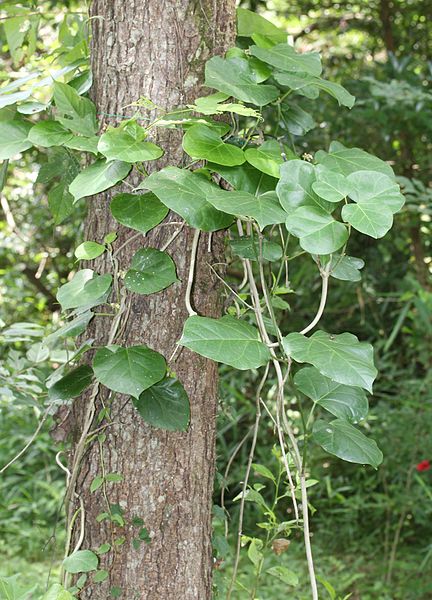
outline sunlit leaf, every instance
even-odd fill
[[[210,127],[203,125],[195,125],[188,129],[183,138],[183,148],[187,154],[194,158],[203,159],[227,166],[232,166],[239,165],[245,162],[246,158],[242,150],[232,144],[224,143],[218,133]]]
[[[343,246],[348,238],[348,231],[346,226],[335,220],[327,213],[318,207],[304,206],[298,208],[287,217],[286,222],[286,227],[289,232],[299,238],[300,246],[305,250],[313,254],[331,254]]]

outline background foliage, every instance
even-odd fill
[[[341,83],[358,98],[352,111],[341,110],[332,99],[302,100],[302,107],[312,114],[317,126],[304,136],[290,140],[297,152],[311,152],[336,138],[350,146],[361,146],[391,162],[409,199],[390,234],[379,243],[360,236],[352,242],[351,254],[365,258],[362,282],[333,282],[323,328],[338,333],[346,329],[375,345],[379,374],[367,424],[380,444],[385,460],[378,472],[330,459],[316,446],[311,447],[311,477],[319,482],[309,491],[313,510],[313,542],[319,574],[328,582],[322,596],[370,600],[425,600],[432,595],[432,489],[431,470],[417,471],[419,462],[432,459],[432,410],[430,361],[432,297],[430,279],[432,100],[431,26],[426,2],[292,2],[241,2],[290,31],[301,50],[321,50],[327,78]],[[12,329],[15,322],[29,321],[55,327],[59,318],[53,294],[74,265],[73,249],[81,240],[82,207],[60,224],[48,219],[48,203],[52,207],[61,172],[49,168],[60,161],[73,171],[75,163],[67,151],[60,156],[42,148],[14,163],[2,193],[0,316],[3,322],[0,379],[0,467],[23,446],[36,427],[41,414],[37,399],[52,364],[62,364],[63,355],[37,356],[39,329]],[[55,466],[55,453],[62,447],[54,447],[46,427],[26,455],[5,473],[0,481],[0,576],[19,572],[21,583],[34,583],[36,573],[42,590],[44,577],[61,553],[61,525],[56,527],[62,500],[63,473]],[[3,49],[0,79],[6,87],[12,80],[37,70],[40,80],[51,69],[86,60],[85,24],[79,3],[53,2],[40,3],[23,5],[5,2],[1,8],[0,43]],[[257,382],[222,369],[219,427],[219,468],[214,503],[219,506],[221,489],[231,516],[230,535],[235,538],[236,507],[247,458],[247,443],[235,454],[229,473],[225,470],[233,452],[252,426],[252,410]],[[314,312],[319,289],[311,262],[305,258],[290,275],[292,289],[302,293],[290,295],[290,328],[301,328]],[[224,518],[215,510],[216,594],[223,598],[224,581],[230,567],[230,547],[223,544]],[[277,475],[278,463],[273,450],[274,438],[270,422],[260,430],[256,461]],[[288,550],[291,570],[299,573],[298,597],[308,597],[300,536],[293,535]],[[250,505],[243,533],[251,537],[262,535],[260,506]],[[26,26],[23,37],[12,39],[6,23],[30,10],[37,13]],[[261,599],[283,598],[287,588],[263,577],[259,590]],[[241,561],[240,581],[248,582],[254,566],[246,554]],[[63,35],[58,46],[53,28],[64,19]],[[268,551],[268,566],[280,564],[278,554]],[[292,417],[299,419],[298,398],[292,397]],[[241,277],[233,264],[229,275],[234,286]],[[43,103],[46,99],[35,89],[30,101]],[[279,520],[289,519],[276,504],[274,510]],[[262,493],[269,502],[273,501],[271,485]],[[265,482],[257,468],[252,483]],[[273,381],[264,393],[271,404]]]

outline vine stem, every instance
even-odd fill
[[[38,435],[48,417],[50,410],[54,403],[51,403],[46,409],[35,431],[29,440],[23,448],[5,465],[0,469],[0,475],[4,472],[22,456],[28,449],[32,444]]]
[[[328,293],[328,284],[330,273],[330,262],[329,265],[324,269],[320,271],[322,282],[321,294],[320,303],[316,314],[314,318],[309,325],[299,332],[304,335],[314,328],[321,318],[324,311],[327,299]]]
[[[233,570],[229,588],[227,593],[226,600],[230,600],[233,587],[236,581],[240,557],[242,532],[243,527],[244,511],[247,488],[257,440],[259,428],[259,424],[261,417],[261,393],[268,375],[269,369],[269,363],[267,363],[265,371],[257,390],[256,395],[256,407],[255,422],[253,428],[253,432],[252,441],[249,453],[247,466],[244,480],[242,488],[242,492],[239,515],[239,520],[237,542],[236,552]]]
[[[191,296],[194,279],[195,268],[196,262],[198,245],[200,236],[200,230],[196,229],[194,233],[192,244],[191,252],[190,263],[187,282],[187,286],[185,294],[185,303],[188,314],[191,316],[197,315],[197,313],[193,308],[191,302]]]

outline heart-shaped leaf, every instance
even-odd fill
[[[259,339],[257,329],[245,322],[229,316],[225,316],[219,319],[196,316],[191,316],[186,321],[182,337],[178,343],[201,355],[221,363],[227,364],[241,370],[256,368],[267,363],[270,358],[270,353],[267,347]]]
[[[339,383],[363,388],[372,393],[372,385],[377,373],[373,360],[373,349],[370,344],[359,341],[355,335],[348,333],[337,335],[328,334],[323,331],[317,331],[309,338],[299,333],[291,333],[283,339],[283,346],[288,355],[298,362],[302,363],[307,362],[316,367],[321,374]]]
[[[151,248],[144,248],[137,251],[132,260],[130,269],[126,273],[124,280],[125,287],[131,291],[145,295],[159,292],[177,281],[175,264],[168,254],[157,249]]]
[[[188,427],[190,418],[190,409],[188,396],[182,385],[178,380],[171,378],[166,378],[161,381],[153,385],[142,393],[139,398],[133,401],[134,405],[138,412],[146,422],[155,427],[173,431],[186,431]]]
[[[348,230],[343,224],[333,219],[328,213],[317,207],[304,206],[297,209],[286,218],[286,227],[289,232],[299,238],[300,246],[305,250],[313,254],[331,254],[343,246],[348,238]]]
[[[61,145],[69,140],[73,138],[73,134],[67,130],[59,123],[55,121],[43,121],[38,123],[31,128],[28,135],[28,139],[32,144],[44,147],[48,147]]]
[[[355,424],[366,418],[368,411],[368,402],[365,394],[361,388],[349,386],[337,383],[324,376],[315,367],[307,367],[300,370],[294,377],[294,383],[299,391],[340,419],[348,421]]]
[[[113,217],[120,223],[130,228],[141,232],[145,234],[161,222],[167,215],[169,211],[167,207],[152,193],[142,194],[136,194],[122,193],[113,197],[110,207]]]
[[[91,136],[97,133],[98,126],[96,116],[96,108],[92,101],[79,95],[77,91],[70,85],[54,81],[54,88],[53,97],[56,108],[56,113],[55,118],[66,128],[75,133],[81,134],[85,136]]]
[[[65,571],[72,574],[83,573],[89,572],[97,569],[99,560],[96,554],[89,550],[79,550],[70,555],[63,560],[63,567]]]
[[[250,53],[264,62],[273,66],[281,70],[304,73],[316,76],[320,75],[322,71],[321,59],[319,53],[315,52],[297,53],[294,48],[286,43],[281,43],[269,48],[261,48],[257,46],[250,47]]]
[[[401,192],[398,184],[391,178],[384,174],[373,171],[368,171],[364,170],[350,174],[347,179],[352,187],[348,195],[353,200],[358,203],[363,203],[374,204],[378,206],[383,206],[389,209],[392,213],[396,213],[403,207],[405,200]]]
[[[162,203],[185,219],[190,226],[205,231],[213,231],[226,228],[233,222],[233,217],[215,209],[206,199],[208,195],[218,188],[201,175],[193,173],[187,170],[174,167],[167,167],[151,175],[138,187],[152,190]]]
[[[182,142],[183,148],[187,154],[193,158],[199,159],[203,159],[227,166],[234,166],[239,165],[245,162],[245,155],[241,149],[231,144],[225,143],[214,129],[205,125],[194,125],[187,130]]]
[[[107,131],[100,137],[98,145],[98,151],[104,155],[109,160],[118,160],[130,163],[155,160],[163,155],[163,151],[160,147],[153,143],[144,141],[145,133],[143,129],[138,125],[138,134],[136,128],[130,131],[119,128],[112,128]],[[139,130],[142,130],[140,134]]]
[[[105,162],[105,160],[98,160],[78,174],[69,186],[69,191],[74,197],[76,202],[81,198],[93,195],[106,190],[125,178],[131,170],[131,166],[128,162],[115,161]]]
[[[76,249],[74,253],[75,257],[79,260],[92,260],[103,254],[105,250],[105,246],[96,242],[92,241],[86,241],[79,245]]]
[[[93,377],[93,370],[88,365],[82,365],[72,370],[52,385],[48,391],[48,397],[51,399],[61,400],[65,401],[78,396],[90,385]]]
[[[163,356],[143,345],[125,348],[117,346],[108,346],[98,350],[95,355],[93,362],[94,373],[98,381],[113,391],[128,395],[138,399],[142,392],[165,377],[166,364]]]
[[[280,166],[288,159],[295,159],[296,156],[290,149],[274,140],[268,140],[256,148],[248,148],[245,152],[246,160],[257,169],[275,178],[279,178],[280,174]]]
[[[383,460],[383,456],[375,441],[368,438],[360,431],[344,420],[337,419],[329,423],[319,420],[314,424],[313,433],[313,439],[327,452],[349,462],[361,464],[370,464],[376,469]]]
[[[101,303],[111,286],[112,278],[111,274],[99,275],[95,274],[91,269],[84,269],[77,272],[71,281],[61,286],[58,290],[56,297],[63,310],[87,306],[89,308]]]
[[[206,62],[205,71],[205,85],[225,93],[244,102],[251,103],[258,106],[263,106],[275,100],[279,95],[279,91],[275,86],[263,84],[258,84],[253,70],[248,61],[236,57],[227,59],[216,56]]]
[[[394,175],[392,168],[386,163],[380,159],[358,148],[347,148],[338,142],[331,142],[328,154],[320,149],[315,155],[315,161],[332,171],[338,172],[345,176],[347,176],[357,171],[376,171],[384,174],[393,179]]]
[[[315,167],[311,164],[302,160],[291,160],[281,165],[280,170],[280,180],[277,185],[276,189],[281,205],[288,214],[292,213],[296,209],[303,206],[319,207],[330,213],[335,209],[334,205],[322,199],[314,192],[312,187],[316,180]]]
[[[273,192],[268,192],[259,196],[255,196],[246,192],[238,191],[233,191],[229,192],[221,189],[217,189],[207,196],[207,200],[214,206],[220,210],[241,217],[252,218],[256,220],[261,230],[267,225],[282,223],[286,220],[286,214],[280,205],[277,195]]]

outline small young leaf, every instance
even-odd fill
[[[96,550],[97,554],[101,555],[105,554],[110,551],[111,547],[111,544],[107,543],[104,543]]]
[[[101,476],[96,476],[93,480],[90,486],[90,492],[93,493],[99,489],[103,484],[104,482],[104,478]]]
[[[79,260],[91,260],[101,255],[106,250],[105,246],[93,241],[86,241],[81,244],[76,248],[74,253],[75,257]]]
[[[93,577],[93,582],[96,583],[100,583],[106,580],[109,576],[109,575],[108,571],[104,570],[99,570],[98,572],[97,570]]]

